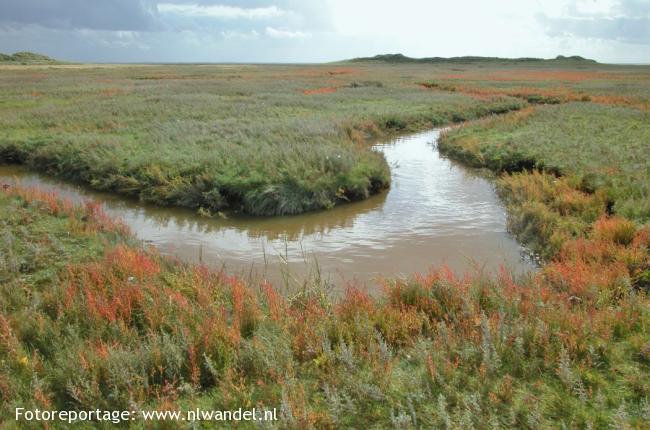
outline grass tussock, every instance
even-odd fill
[[[650,316],[646,282],[650,268],[648,231],[619,218],[598,217],[586,238],[565,241],[558,257],[535,278],[514,279],[505,271],[495,278],[473,273],[459,279],[444,269],[405,280],[385,280],[384,295],[376,299],[353,287],[338,301],[326,297],[316,285],[291,298],[280,296],[270,284],[248,285],[226,274],[166,260],[133,240],[121,226],[92,205],[77,206],[35,189],[11,188],[0,194],[1,231],[0,302],[0,394],[3,414],[10,414],[15,406],[46,409],[237,408],[243,405],[280,409],[279,428],[336,428],[361,426],[403,428],[585,428],[641,428],[647,424],[650,365],[648,335]],[[578,212],[589,210],[588,203],[567,206]],[[533,187],[548,186],[541,177]]]

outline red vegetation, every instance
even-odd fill
[[[18,184],[13,185],[6,184],[2,190],[7,195],[20,197],[28,203],[40,206],[46,209],[47,213],[57,216],[65,215],[71,220],[71,229],[84,230],[88,232],[99,231],[115,232],[121,234],[128,234],[128,229],[122,221],[111,218],[104,211],[99,203],[91,201],[87,201],[82,205],[76,205],[69,199],[62,199],[57,193],[40,189],[35,187],[23,187]]]
[[[297,77],[321,77],[325,76],[348,75],[357,75],[362,73],[359,69],[350,67],[336,67],[334,68],[301,68],[292,73],[291,75]],[[287,77],[286,73],[283,73],[282,76]]]
[[[130,91],[128,91],[122,88],[118,87],[111,87],[109,88],[104,88],[100,90],[100,94],[105,97],[112,97],[120,95],[126,95],[130,93]]]
[[[589,238],[580,238],[566,242],[557,257],[546,266],[539,276],[558,291],[570,295],[573,300],[585,301],[595,304],[604,294],[618,296],[625,294],[624,292],[640,273],[650,268],[648,264],[648,248],[650,244],[648,229],[637,229],[633,222],[623,218],[603,216],[594,223]]]
[[[560,85],[553,87],[519,86],[506,88],[485,86],[481,83],[470,84],[466,83],[447,82],[443,81],[439,83],[420,83],[419,86],[426,89],[433,89],[445,91],[459,92],[474,97],[481,99],[492,96],[510,96],[528,99],[532,97],[540,97],[545,99],[543,102],[563,103],[568,102],[591,102],[601,104],[627,106],[645,110],[650,110],[650,102],[632,97],[625,96],[603,95],[594,95],[575,91],[571,88]],[[460,75],[459,77],[453,79],[460,79]]]
[[[358,70],[353,68],[352,68],[341,67],[326,71],[330,75],[337,75],[354,74],[358,74],[359,72]]]
[[[338,90],[337,89],[336,87],[319,87],[321,88],[310,89],[306,89],[301,92],[306,95],[319,94],[325,94],[334,93]]]
[[[626,77],[619,74],[596,71],[555,70],[500,70],[484,76],[480,76],[479,80],[496,81],[552,81],[579,82],[589,80],[614,80],[623,79]],[[461,79],[467,78],[461,75]]]

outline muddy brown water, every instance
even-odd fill
[[[152,206],[111,194],[94,192],[84,187],[37,174],[19,166],[0,166],[0,182],[7,183],[18,179],[23,185],[35,185],[58,192],[76,201],[90,199],[101,202],[107,213],[123,220],[140,239],[155,246],[162,254],[176,256],[185,261],[199,262],[258,280],[265,278],[285,286],[298,284],[307,278],[319,275],[339,289],[350,281],[366,284],[372,290],[380,277],[406,276],[427,271],[430,267],[446,265],[459,274],[471,270],[494,272],[502,266],[518,273],[536,270],[525,251],[506,230],[506,214],[490,180],[440,155],[435,145],[440,131],[434,130],[398,138],[388,143],[375,145],[375,149],[383,152],[391,167],[392,181],[390,190],[363,201],[339,206],[331,210],[284,217],[255,217],[205,218],[188,209]]]

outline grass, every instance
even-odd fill
[[[0,393],[3,417],[13,416],[13,407],[49,409],[235,409],[240,407],[279,408],[278,428],[559,428],[642,428],[648,423],[650,384],[649,302],[645,290],[629,287],[637,265],[649,265],[650,231],[602,215],[586,238],[566,241],[560,258],[532,278],[514,279],[505,272],[493,279],[474,273],[458,279],[443,268],[408,280],[386,280],[384,296],[375,299],[352,287],[338,301],[321,294],[321,285],[312,285],[293,298],[282,297],[269,284],[247,285],[229,275],[168,260],[135,242],[119,223],[111,220],[92,204],[80,207],[33,189],[11,188],[0,193],[1,234],[0,299]]]
[[[24,163],[37,170],[85,183],[94,188],[138,196],[144,201],[202,209],[204,213],[227,209],[265,215],[290,214],[331,207],[340,203],[362,199],[390,185],[390,172],[382,155],[370,150],[368,143],[387,134],[425,128],[522,107],[524,103],[517,98],[497,96],[480,101],[461,94],[427,92],[390,70],[332,66],[149,66],[81,68],[73,65],[47,68],[0,69],[0,87],[4,97],[0,105],[0,161]]]

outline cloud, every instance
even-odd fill
[[[597,39],[612,40],[629,43],[640,44],[645,44],[650,43],[650,19],[618,18],[551,18],[543,16],[539,20],[545,27],[548,34],[552,36],[574,36]]]
[[[311,37],[311,33],[298,31],[293,31],[285,29],[278,29],[271,27],[266,27],[265,31],[266,35],[273,38],[280,39],[291,39],[306,38]]]
[[[604,1],[596,2],[574,1],[569,3],[563,16],[549,16],[545,14],[539,14],[536,19],[544,28],[547,34],[551,36],[561,36],[608,40],[634,44],[645,44],[650,43],[650,3],[642,0],[621,0],[623,1],[609,2]]]
[[[267,19],[280,17],[288,13],[274,6],[250,8],[246,8],[223,5],[210,5],[188,4],[166,3],[157,4],[157,10],[163,14],[176,14],[193,17],[228,19]]]

